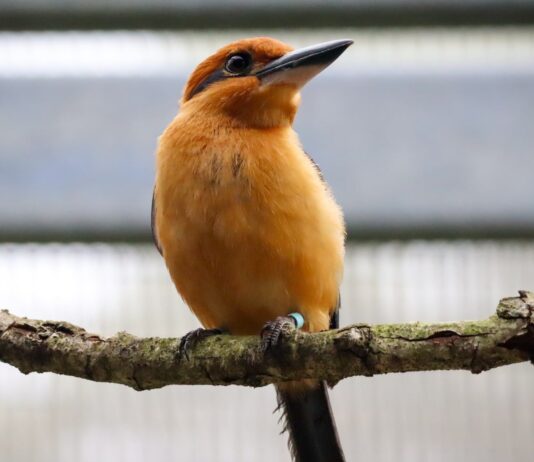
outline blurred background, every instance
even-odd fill
[[[336,38],[352,38],[355,43],[335,64],[305,87],[296,126],[306,150],[314,156],[344,209],[349,230],[341,323],[368,322],[440,321],[485,318],[493,312],[499,299],[534,285],[534,1],[478,0],[314,0],[282,1],[58,0],[0,0],[0,307],[30,317],[66,320],[107,336],[123,329],[139,336],[180,336],[198,324],[180,300],[151,241],[149,221],[156,138],[174,115],[185,79],[197,63],[226,42],[247,36],[270,35],[299,47]],[[48,374],[26,376],[0,362],[0,449],[5,462],[122,461],[289,461],[285,436],[279,436],[273,388],[175,387],[139,393],[117,385],[92,383]],[[475,376],[462,372],[404,374],[344,380],[332,392],[333,405],[348,461],[532,461],[534,421],[533,368],[518,364]]]

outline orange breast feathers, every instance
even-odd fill
[[[155,209],[156,235],[169,271],[176,288],[205,328],[223,328],[234,334],[258,334],[266,322],[293,312],[300,312],[305,318],[304,330],[313,331],[328,329],[330,316],[337,304],[343,266],[345,230],[341,212],[310,158],[303,151],[291,125],[294,112],[278,124],[272,122],[277,116],[276,111],[264,111],[263,125],[253,118],[227,110],[220,94],[221,86],[216,101],[210,106],[205,94],[201,94],[183,103],[179,114],[160,137],[157,155],[157,172],[155,194]],[[279,109],[279,101],[287,91],[279,87],[272,98]]]

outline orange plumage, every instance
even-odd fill
[[[221,49],[198,66],[191,76],[185,88],[179,113],[160,137],[157,155],[157,172],[152,215],[154,236],[177,289],[205,328],[225,330],[238,335],[262,333],[262,347],[265,352],[275,348],[283,325],[298,325],[303,315],[305,330],[312,332],[329,329],[332,313],[337,309],[343,265],[345,231],[342,214],[315,165],[303,150],[292,125],[300,99],[299,90],[306,82],[336,59],[352,42],[346,40],[331,42],[295,51],[285,44],[269,38],[255,38],[235,42]],[[325,383],[316,379],[276,385],[279,401],[286,415],[293,454],[297,462],[343,462],[344,458],[331,412]],[[194,331],[181,338],[181,352],[187,354],[189,338],[201,338]]]
[[[234,334],[258,334],[266,322],[295,311],[304,315],[306,331],[327,330],[330,316],[337,304],[343,265],[345,231],[342,214],[312,161],[304,152],[291,126],[299,103],[299,76],[265,85],[254,73],[292,50],[286,45],[270,38],[255,38],[235,42],[223,48],[198,66],[186,85],[179,113],[160,137],[157,155],[157,174],[155,192],[155,213],[156,235],[171,276],[180,293],[205,328],[223,328]],[[225,76],[225,61],[237,53],[248,53],[253,61],[248,75]],[[213,75],[223,76],[198,91],[194,91]]]

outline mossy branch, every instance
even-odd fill
[[[177,353],[179,338],[139,338],[123,332],[109,338],[88,333],[84,329],[65,322],[41,321],[18,317],[6,311],[0,311],[0,361],[13,365],[26,374],[32,372],[49,372],[73,376],[95,381],[123,384],[138,390],[152,389],[174,384],[196,384],[261,386],[276,382],[309,378],[325,379],[333,384],[345,378],[398,372],[442,370],[466,370],[476,373],[505,365],[526,361],[534,357],[534,294],[520,290],[520,297],[501,299],[496,314],[485,320],[430,324],[421,323],[378,325],[359,324],[321,333],[307,334],[293,331],[286,333],[280,349],[265,355],[260,350],[259,338],[221,335],[205,339],[192,350],[188,358],[179,359]]]

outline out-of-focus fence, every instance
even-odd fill
[[[117,385],[92,383],[73,378],[49,375],[24,375],[0,362],[0,444],[3,460],[11,462],[54,462],[108,460],[131,462],[153,460],[252,462],[288,460],[284,437],[278,436],[277,416],[272,415],[276,399],[272,387],[257,390],[234,387],[174,387],[139,393]],[[344,380],[333,391],[333,404],[348,459],[375,462],[448,462],[452,460],[476,462],[531,461],[534,396],[530,392],[534,375],[531,365],[517,365],[474,376],[464,372],[406,374]],[[141,336],[178,336],[198,325],[178,298],[159,256],[151,245],[84,245],[0,245],[0,307],[31,317],[68,320],[105,335],[122,329]],[[416,241],[350,245],[343,288],[342,324],[358,322],[436,321],[485,318],[493,312],[500,297],[514,294],[518,288],[532,288],[534,277],[534,242],[435,242]]]
[[[116,29],[134,28],[169,29],[243,28],[260,27],[283,28],[356,26],[360,27],[425,26],[446,25],[456,27],[461,26],[527,24],[534,24],[534,2],[530,0],[312,0],[294,0],[290,2],[282,0],[228,0],[224,2],[212,0],[48,0],[0,0],[0,9],[4,12],[0,19],[0,28],[13,30],[30,29],[93,29],[97,28]]]
[[[66,235],[106,238],[113,236],[148,238],[155,140],[177,111],[177,102],[186,77],[198,62],[223,44],[242,36],[265,33],[299,46],[339,37],[351,37],[356,42],[336,63],[306,86],[296,126],[306,150],[316,159],[344,209],[351,233],[361,235],[473,235],[534,235],[534,182],[530,181],[534,165],[534,27],[472,30],[389,30],[260,31],[149,33],[0,33],[0,239],[43,239],[43,234],[64,240]]]

